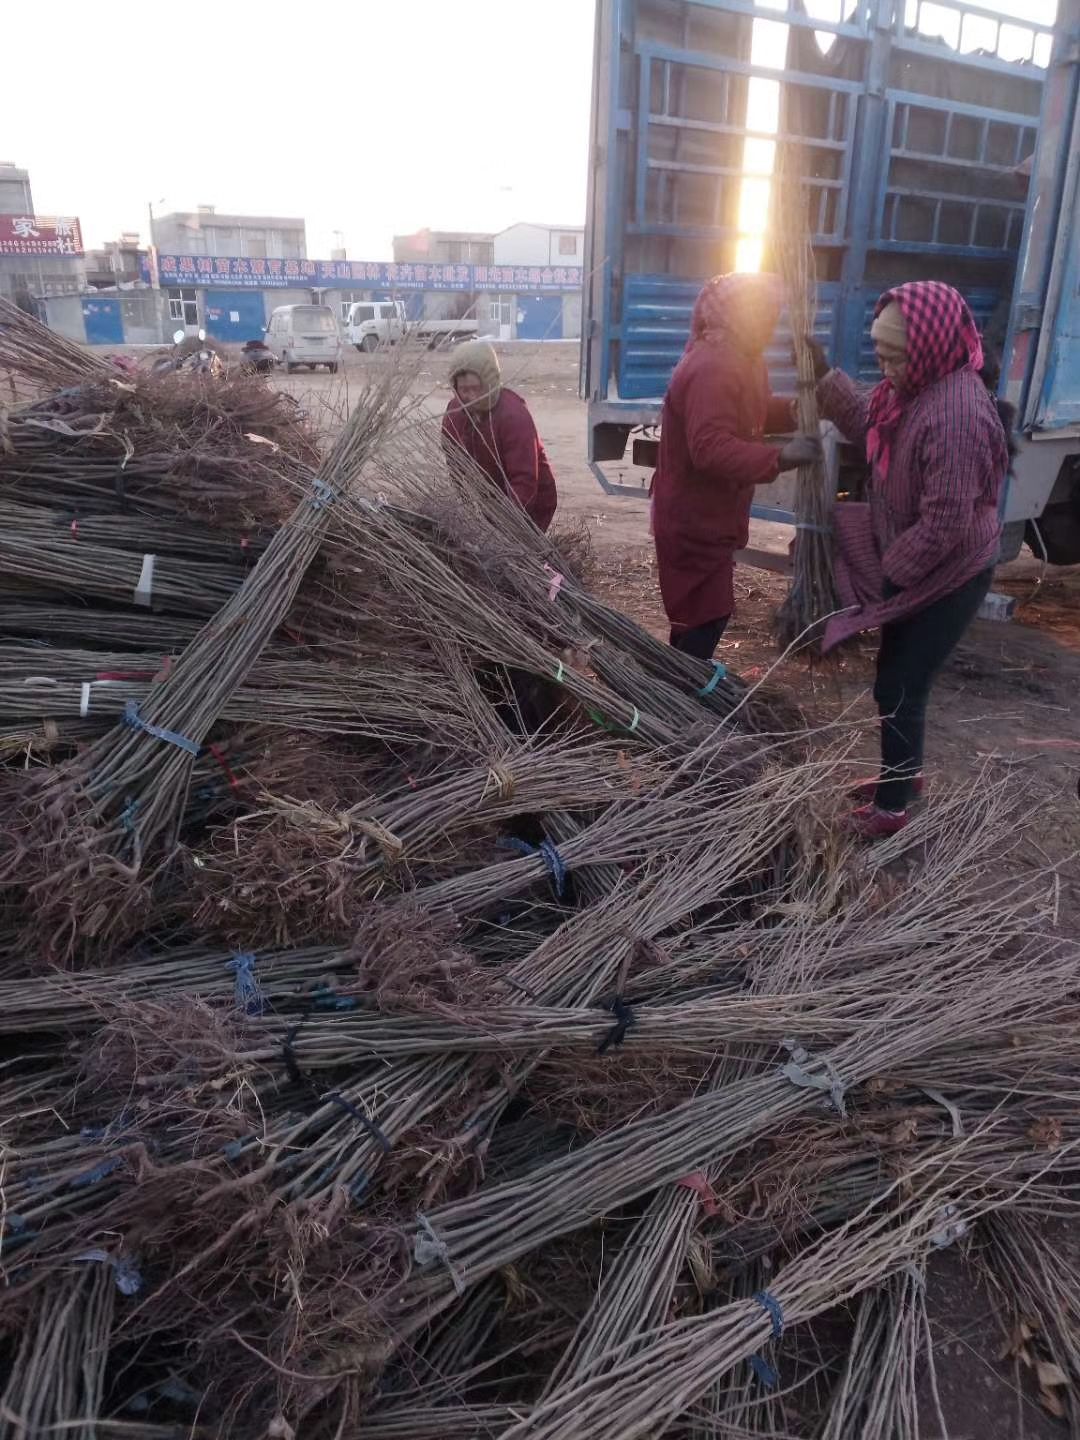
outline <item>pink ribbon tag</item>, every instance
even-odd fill
[[[554,603],[564,582],[564,574],[557,572],[550,566],[546,564],[543,567],[546,574],[551,577],[548,596],[550,602]]]

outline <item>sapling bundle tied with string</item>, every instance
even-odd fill
[[[390,372],[361,399],[325,463],[308,477],[306,490],[290,518],[273,537],[242,586],[200,632],[144,703],[127,699],[121,722],[65,768],[15,786],[14,849],[5,878],[10,885],[16,866],[44,938],[61,957],[71,955],[77,943],[97,938],[105,949],[119,936],[135,933],[146,917],[155,868],[169,860],[178,839],[193,764],[229,696],[239,687],[292,606],[308,567],[318,552],[333,505],[368,460],[404,395],[400,373]]]
[[[813,358],[807,339],[814,335],[817,322],[817,273],[809,222],[809,192],[801,165],[808,158],[798,150],[787,146],[775,189],[772,246],[784,284],[795,359],[797,425],[801,433],[819,435],[820,426]],[[778,641],[785,648],[818,646],[824,621],[839,608],[833,569],[832,511],[836,500],[831,472],[822,455],[797,469],[794,501],[795,531],[792,580],[773,622]]]
[[[1077,1213],[1080,1113],[1075,944],[1055,931],[1056,876],[1003,868],[1018,835],[1015,796],[991,775],[936,798],[905,831],[867,853],[838,838],[829,821],[849,771],[848,736],[810,744],[791,699],[665,647],[593,595],[567,555],[485,477],[446,459],[405,356],[370,357],[372,383],[322,465],[247,441],[222,416],[242,404],[205,389],[216,455],[266,450],[264,501],[243,457],[242,506],[209,524],[220,472],[187,502],[147,457],[146,437],[191,430],[199,391],[138,388],[133,481],[121,499],[107,479],[109,422],[90,440],[17,422],[11,543],[31,557],[0,603],[0,781],[7,810],[0,923],[0,1431],[218,1440],[463,1437],[651,1437],[912,1435],[936,1251],[959,1254],[989,1216],[987,1259],[1028,1308],[1048,1289],[1029,1354],[1072,1375],[1074,1338],[1065,1257],[1037,1258],[1015,1228]],[[113,378],[29,330],[39,391],[54,372],[99,405]],[[157,608],[105,589],[146,551],[166,558]],[[52,458],[81,516],[29,494]],[[51,557],[59,542],[86,546],[66,588]]]

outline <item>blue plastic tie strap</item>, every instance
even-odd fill
[[[200,755],[202,747],[196,742],[178,733],[149,723],[141,716],[137,702],[129,699],[126,703],[123,719],[125,724],[164,742],[174,745],[196,758]]]
[[[516,836],[505,836],[499,841],[500,847],[511,850],[524,857],[539,855],[550,874],[557,897],[562,900],[565,893],[568,871],[566,865],[554,843],[549,839],[545,838],[538,847]]]
[[[754,1353],[749,1356],[749,1362],[759,1382],[768,1389],[774,1389],[778,1381],[778,1376],[776,1371],[760,1354]]]
[[[92,1168],[72,1178],[69,1182],[70,1188],[84,1188],[98,1184],[119,1168],[121,1163],[118,1158],[111,1158],[102,1161]]]
[[[551,875],[555,890],[559,899],[563,898],[565,892],[567,876],[567,869],[554,843],[550,839],[544,838],[539,847],[539,852]]]
[[[698,692],[699,696],[706,697],[714,692],[721,679],[725,678],[727,674],[726,666],[722,662],[715,660],[712,663],[714,667],[714,673],[708,682]]]
[[[772,1325],[772,1337],[775,1342],[782,1338],[784,1327],[783,1312],[779,1301],[769,1291],[758,1291],[751,1296],[752,1300],[762,1308],[770,1318]],[[749,1362],[758,1380],[767,1388],[771,1389],[776,1386],[778,1379],[777,1371],[759,1354],[752,1354],[749,1358]]]
[[[777,1299],[768,1291],[758,1291],[753,1294],[752,1299],[767,1312],[772,1322],[774,1339],[778,1340],[782,1338],[784,1326],[782,1307]]]
[[[256,956],[251,952],[237,952],[227,963],[227,968],[235,974],[235,1001],[237,1008],[249,1015],[259,1015],[263,1013],[264,1005],[264,996],[254,972]]]

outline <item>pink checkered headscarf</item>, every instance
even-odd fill
[[[922,390],[955,371],[966,368],[979,372],[985,362],[981,340],[969,307],[957,290],[941,281],[917,281],[901,285],[881,295],[875,309],[875,320],[891,301],[897,303],[905,320],[907,364],[903,391],[898,391],[890,381],[883,378],[870,395],[866,455],[882,476],[888,474],[892,438],[909,402]]]
[[[694,305],[688,350],[697,342],[728,344],[750,355],[761,355],[773,335],[783,304],[783,286],[778,276],[761,273],[729,273],[712,277],[701,290]]]

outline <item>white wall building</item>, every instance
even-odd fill
[[[502,265],[553,267],[582,266],[584,250],[584,227],[561,227],[519,222],[494,235],[494,264]]]
[[[494,235],[494,262],[496,267],[512,267],[516,270],[528,270],[542,277],[553,278],[562,289],[573,275],[581,278],[584,252],[584,226],[556,226],[519,222]],[[514,297],[492,298],[489,317],[480,313],[482,326],[487,319],[490,330],[502,338],[555,339],[580,339],[582,319],[582,293],[579,283],[576,289],[557,296],[531,292],[523,286]]]

